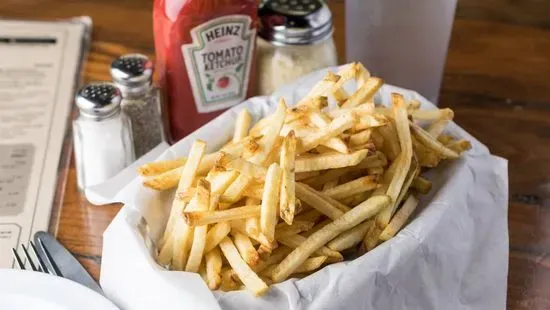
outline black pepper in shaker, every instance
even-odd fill
[[[152,87],[153,65],[152,61],[146,56],[141,54],[127,54],[116,59],[112,62],[110,70],[113,80],[122,93],[123,99],[121,105],[122,111],[131,119],[134,147],[137,159],[155,147],[164,140],[163,136],[159,97],[159,92]]]

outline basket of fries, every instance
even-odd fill
[[[123,308],[136,309],[190,307],[201,309],[241,309],[245,307],[267,309],[453,309],[458,308],[501,309],[505,306],[508,247],[506,161],[490,155],[488,149],[452,122],[454,114],[451,109],[438,109],[415,92],[384,84],[380,78],[374,77],[358,62],[330,70],[317,72],[281,89],[271,97],[253,98],[230,110],[165,151],[159,158],[137,167],[139,176],[129,180],[123,190],[125,206],[105,232],[101,282],[108,296]]]

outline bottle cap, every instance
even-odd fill
[[[112,83],[104,82],[97,82],[93,83],[89,83],[79,90],[75,100],[81,115],[96,119],[104,119],[114,114],[120,110],[120,106],[122,99],[121,91]]]
[[[151,82],[153,73],[153,62],[146,56],[142,54],[128,54],[117,58],[111,63],[110,72],[115,83],[128,87],[138,87]]]
[[[262,38],[276,45],[308,45],[325,39],[331,36],[333,31],[332,18],[331,12],[327,5],[322,0],[268,0],[262,4],[259,10],[259,15],[261,23],[259,34]]]

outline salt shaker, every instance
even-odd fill
[[[117,87],[121,90],[123,99],[121,104],[122,110],[130,119],[132,123],[133,140],[136,157],[139,158],[158,145],[163,139],[162,123],[160,111],[159,93],[158,89],[152,87],[153,63],[149,60],[147,56],[140,54],[126,54],[114,60],[111,65],[110,70],[111,75]]]
[[[122,112],[120,107],[122,99],[121,91],[112,83],[97,82],[86,85],[76,94],[76,104],[79,109],[79,115],[73,123],[74,146],[77,174],[77,183],[80,190],[103,182],[114,176],[128,165],[135,159],[132,141],[131,123],[128,117]]]

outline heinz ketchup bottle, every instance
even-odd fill
[[[164,97],[163,110],[172,142],[176,142],[215,117],[228,108],[253,95],[255,86],[255,43],[257,23],[257,0],[154,0],[154,24],[155,46],[160,86],[163,90]]]

